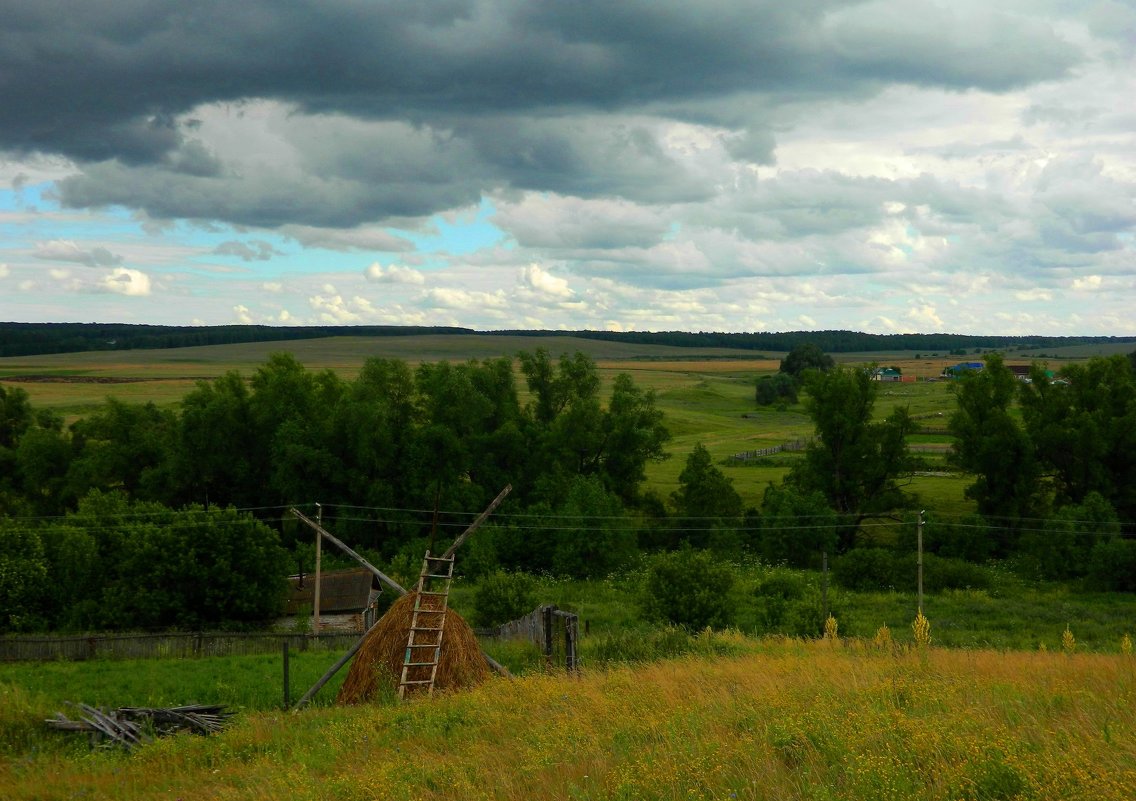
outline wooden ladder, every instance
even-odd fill
[[[433,557],[426,551],[417,587],[412,617],[399,688],[399,698],[403,700],[415,692],[426,691],[427,695],[432,696],[437,673],[448,602],[448,595],[454,570],[454,556]]]

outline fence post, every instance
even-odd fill
[[[565,652],[566,668],[568,672],[575,672],[577,668],[577,662],[576,645],[578,637],[578,617],[574,615],[565,619]]]
[[[553,605],[542,606],[543,630],[543,636],[542,649],[545,659],[545,664],[546,668],[552,668],[553,642]]]
[[[282,651],[283,663],[283,709],[287,710],[290,706],[290,663],[289,642],[286,637],[283,641]]]

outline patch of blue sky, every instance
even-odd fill
[[[483,198],[476,211],[471,214],[461,214],[449,220],[438,214],[431,219],[428,232],[400,232],[401,236],[412,242],[420,254],[443,253],[458,255],[468,254],[500,243],[506,234],[489,220],[497,211],[492,201]]]

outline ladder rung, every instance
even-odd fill
[[[422,578],[436,578],[447,579],[451,578],[451,574],[436,574],[430,573],[432,574],[422,574]]]
[[[410,643],[407,648],[436,648],[440,647],[440,643]]]
[[[437,562],[454,562],[456,557],[452,556],[451,557],[439,556],[426,556],[425,559],[426,561]]]
[[[445,629],[442,627],[415,626],[410,631],[442,631]]]
[[[401,683],[404,685],[418,685],[431,684],[434,682],[431,680],[416,680],[412,681],[408,680]]]
[[[414,667],[433,666],[439,664],[436,662],[404,662],[404,667]]]
[[[443,591],[436,591],[422,590],[417,593],[421,596],[447,596],[449,592]]]

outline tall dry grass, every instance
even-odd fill
[[[472,691],[394,707],[358,707],[248,716],[231,731],[212,739],[185,737],[161,742],[130,757],[111,754],[75,759],[29,757],[0,767],[0,786],[10,801],[80,797],[92,799],[454,799],[1083,799],[1128,801],[1136,784],[1136,662],[1121,655],[1011,653],[925,649],[905,653],[848,640],[839,645],[787,641],[760,645],[756,654],[717,660],[691,658],[585,675],[578,680],[555,674],[488,683]]]

